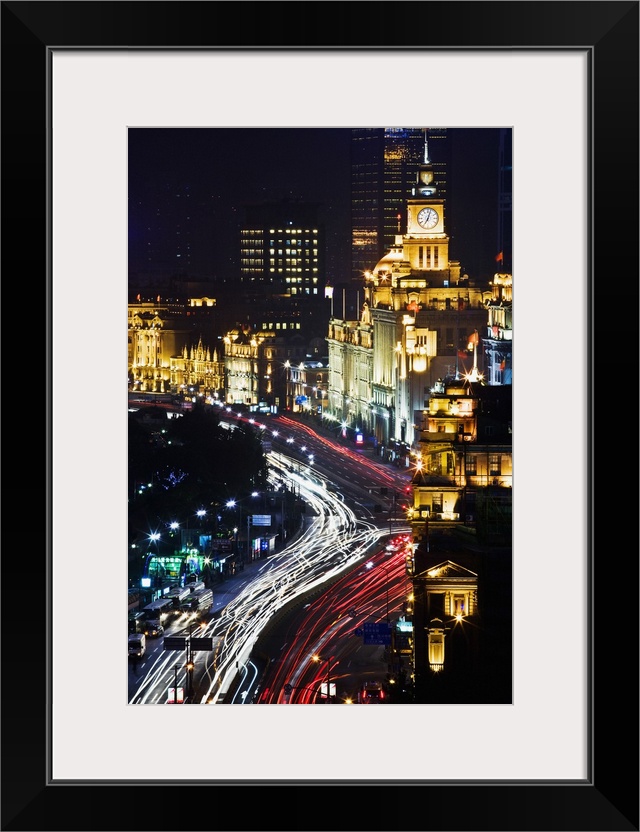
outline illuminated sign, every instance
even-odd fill
[[[253,526],[271,526],[271,515],[252,515],[251,522]]]
[[[355,440],[357,444],[363,444],[363,438],[362,434],[358,433],[357,435],[356,433],[356,438]]]

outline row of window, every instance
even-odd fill
[[[268,252],[272,255],[279,254],[281,257],[283,254],[297,256],[301,256],[304,254],[307,258],[312,254],[317,257],[319,249],[315,248],[311,249],[307,248],[303,251],[301,247],[294,249],[286,248],[286,249],[271,247]]]
[[[419,260],[422,268],[428,269],[431,268],[437,268],[439,261],[439,246],[434,246],[432,251],[432,246],[419,246]]]
[[[501,454],[489,454],[488,458],[489,476],[499,476],[501,473]],[[478,457],[475,455],[468,455],[465,460],[465,473],[472,476],[477,474],[477,461]]]

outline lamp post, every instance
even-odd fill
[[[326,658],[327,664],[327,704],[331,704],[331,692],[330,688],[331,682],[331,660],[336,657],[330,656]],[[312,657],[312,661],[319,662],[324,658],[316,654]]]
[[[193,653],[191,646],[192,632],[193,628],[197,624],[191,623],[189,625],[189,635],[186,648],[186,656],[187,686],[187,696],[191,697],[193,694],[193,672],[194,668]]]
[[[174,695],[173,704],[177,704],[178,686],[178,664],[174,664]]]
[[[159,552],[159,547],[158,542],[160,539],[160,534],[157,532],[153,532],[149,534],[149,541],[155,544],[155,550],[156,568],[155,570],[157,583],[160,583],[160,575]]]
[[[288,359],[284,361],[285,375],[285,410],[289,410],[289,400],[290,378],[290,370],[291,366]]]

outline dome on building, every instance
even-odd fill
[[[393,268],[398,266],[405,262],[403,247],[394,247],[389,250],[378,262],[373,271],[373,276],[377,276],[387,272],[391,272]]]

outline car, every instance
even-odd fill
[[[364,684],[358,693],[358,703],[363,704],[382,704],[385,700],[385,694],[381,683],[376,681],[371,681]]]
[[[146,625],[144,633],[147,637],[154,638],[158,637],[164,634],[164,628],[162,624],[155,622],[146,622]]]

